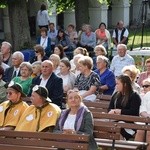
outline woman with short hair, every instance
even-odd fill
[[[31,78],[32,70],[32,65],[28,62],[23,62],[22,64],[21,62],[20,69],[20,75],[22,76],[14,77],[12,80],[17,83],[18,83],[22,86],[23,90],[23,91],[27,96],[30,92],[30,87],[32,83],[32,76]]]
[[[75,83],[74,88],[79,90],[81,95],[83,99],[83,100],[94,101],[96,100],[96,95],[98,91],[98,89],[100,85],[100,80],[98,74],[92,71],[93,66],[93,62],[92,58],[91,58],[88,56],[85,56],[81,57],[78,61],[79,65],[79,69],[81,73],[78,75],[75,81]]]
[[[112,95],[114,91],[116,83],[115,78],[115,77],[114,73],[110,70],[109,69],[109,59],[106,57],[101,55],[97,57],[97,69],[93,72],[96,72],[99,76],[101,84],[101,87],[100,85],[99,90],[101,94]]]
[[[38,37],[36,41],[36,43],[40,45],[44,48],[45,54],[48,58],[49,57],[51,53],[51,39],[48,37],[47,32],[48,31],[47,28],[43,27],[40,29],[40,34],[42,35]]]

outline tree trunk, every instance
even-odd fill
[[[81,29],[81,26],[85,23],[87,23],[88,25],[89,21],[89,12],[88,7],[89,9],[88,4],[88,0],[75,0],[75,12],[76,26],[77,30]]]
[[[29,48],[31,45],[31,43],[30,31],[29,27],[27,11],[26,0],[15,0],[15,1],[8,3],[9,16],[10,20],[10,24],[12,40],[13,50],[14,51],[20,50],[24,48]]]

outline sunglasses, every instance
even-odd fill
[[[150,87],[150,85],[144,85],[141,87],[146,88]]]
[[[7,95],[12,95],[17,92],[6,92]]]

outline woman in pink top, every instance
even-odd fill
[[[97,40],[97,45],[101,44],[102,45],[107,49],[109,49],[111,46],[111,39],[109,31],[106,29],[106,24],[102,22],[101,22],[98,29],[95,31]]]

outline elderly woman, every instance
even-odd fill
[[[53,64],[53,72],[57,75],[60,71],[60,65],[59,67],[60,61],[60,57],[56,54],[51,54],[49,58],[49,59]]]
[[[74,72],[73,74],[70,70],[71,68],[71,65],[68,59],[62,59],[60,62],[60,73],[58,73],[58,77],[59,75],[63,80],[63,89],[65,93],[69,90],[74,88],[75,78],[76,78]]]
[[[99,76],[101,82],[101,86],[99,87],[100,91],[100,93],[102,93],[108,95],[112,95],[112,94],[114,91],[116,83],[114,74],[111,70],[110,71],[108,67],[109,65],[109,61],[107,57],[101,55],[97,57],[97,69],[93,72],[96,72]]]
[[[140,111],[139,113],[141,117],[149,118],[150,116],[150,78],[146,78],[148,79],[143,80],[142,85],[144,94],[146,95],[142,96],[142,101],[140,107]],[[145,131],[139,130],[138,130],[135,137],[135,141],[138,141],[145,142],[144,139]],[[147,134],[146,141],[148,143],[150,143],[150,131],[149,131],[145,134]],[[148,146],[148,149],[150,149],[150,146]]]
[[[139,114],[139,110],[141,102],[141,99],[138,93],[133,90],[132,83],[130,77],[126,75],[121,75],[117,77],[116,78],[116,91],[113,95],[110,102],[109,107],[109,114],[124,115],[129,115],[138,116]],[[127,129],[122,129],[121,132],[122,136],[127,140],[131,138],[133,138],[134,131],[132,132],[125,130]]]
[[[52,132],[58,118],[59,118],[60,112],[60,108],[56,105],[52,103],[50,103],[51,101],[48,97],[48,90],[44,87],[37,85],[33,87],[32,92],[31,98],[32,104],[26,109],[20,119],[15,129],[17,131],[24,131],[41,132]]]
[[[41,73],[41,61],[36,61],[32,63],[32,72],[31,77],[33,78],[39,76]]]
[[[104,46],[102,45],[98,45],[94,48],[95,56],[94,58],[93,56],[93,70],[97,69],[97,62],[96,64],[97,60],[97,56],[103,55],[101,56],[107,56],[107,52]]]
[[[74,57],[79,54],[81,54],[85,56],[89,56],[89,54],[86,48],[78,47],[73,51],[73,59],[71,60],[70,61],[71,65],[71,69],[75,69],[76,67],[74,62]]]
[[[35,53],[35,57],[31,58],[30,63],[32,63],[36,61],[41,61],[41,62],[48,59],[48,58],[45,54],[44,48],[40,45],[35,45],[37,46],[34,46]]]
[[[128,75],[130,78],[132,82],[133,89],[139,93],[140,93],[140,87],[136,82],[137,76],[139,72],[139,71],[136,67],[135,65],[128,65],[130,66],[126,66],[122,69],[122,73]]]
[[[25,110],[28,106],[25,102],[22,101],[22,98],[25,97],[25,94],[23,93],[21,85],[12,81],[11,81],[9,85],[8,84],[7,93],[7,101],[4,102],[0,104],[0,130],[14,130],[17,124],[20,119],[21,116]]]
[[[81,73],[79,69],[79,65],[78,60],[84,55],[80,54],[78,54],[74,56],[73,59],[74,66],[73,69],[71,65],[71,71],[74,73],[76,77]]]
[[[66,110],[62,111],[61,115],[58,121],[57,122],[56,126],[54,130],[54,132],[56,132],[68,134],[88,134],[90,135],[89,150],[97,150],[97,146],[95,141],[93,137],[93,118],[91,113],[88,109],[87,106],[86,108],[82,102],[82,98],[79,94],[79,92],[74,90],[69,90],[67,94],[67,101],[68,107]]]
[[[81,47],[82,47],[86,48],[92,58],[93,56],[93,52],[94,48],[96,45],[96,35],[93,31],[92,33],[92,27],[90,25],[86,25],[85,29],[86,30],[82,32],[81,36],[81,40],[80,41]]]
[[[20,75],[22,76],[14,77],[12,80],[17,83],[18,83],[22,86],[23,90],[23,91],[27,96],[30,92],[30,87],[32,83],[32,76],[31,78],[32,70],[32,65],[28,62],[23,62],[22,64],[21,62],[20,69]]]
[[[79,65],[79,69],[81,73],[78,75],[75,81],[75,83],[74,88],[79,90],[81,95],[84,100],[95,101],[96,99],[96,93],[100,85],[100,80],[98,74],[94,72],[91,70],[93,66],[93,62],[91,58],[88,56],[85,56],[81,57],[78,61]]]

